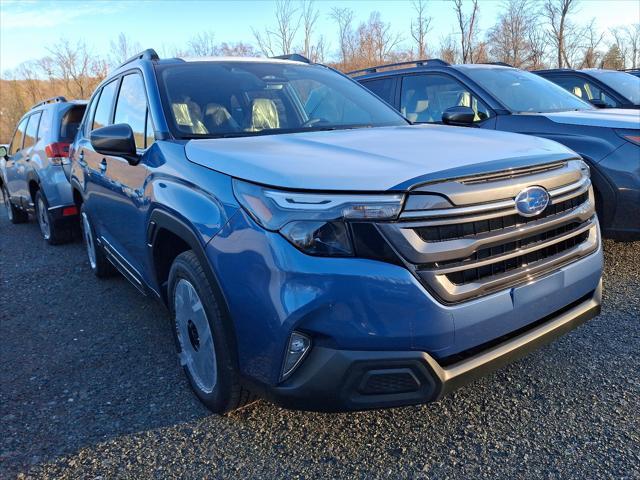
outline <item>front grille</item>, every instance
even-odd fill
[[[407,212],[398,222],[378,224],[378,228],[428,290],[444,303],[458,303],[526,282],[538,276],[547,274],[594,251],[599,243],[593,195],[586,169],[581,161],[568,161],[561,167],[532,172],[531,177],[519,176],[513,179],[497,174],[480,183],[467,179],[463,182],[448,181],[442,187],[437,184],[431,188],[440,194],[447,192],[449,200],[457,206],[446,209]],[[523,217],[516,212],[514,196],[526,184],[542,186],[547,189],[551,198],[550,205],[536,217]],[[478,198],[481,203],[463,204],[450,199]],[[495,198],[497,191],[510,194],[507,198]],[[422,186],[419,194],[430,193]],[[517,182],[512,188],[508,182]],[[490,198],[491,202],[481,200]]]
[[[575,208],[579,205],[583,204],[588,198],[588,192],[585,192],[580,195],[558,203],[549,205],[541,214],[535,217],[523,217],[517,214],[512,214],[490,219],[444,225],[438,225],[416,228],[416,232],[422,240],[429,242],[449,240],[459,238],[516,227],[517,228],[532,222],[536,222],[544,218],[562,213]]]
[[[529,253],[493,263],[481,267],[468,269],[446,274],[446,276],[453,284],[460,285],[476,281],[499,274],[522,268],[563,252],[585,241],[589,235],[587,231],[557,243]]]

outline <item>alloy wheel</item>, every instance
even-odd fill
[[[96,271],[97,265],[95,244],[90,224],[87,215],[83,211],[82,215],[83,233],[84,239],[90,264],[92,269]]]
[[[174,305],[176,328],[181,350],[181,360],[199,389],[207,394],[212,392],[217,382],[217,366],[214,343],[210,326],[202,303],[195,288],[188,280],[181,278],[175,287],[174,300]]]
[[[6,208],[8,217],[10,221],[13,221],[13,214],[12,207],[10,202],[9,195],[8,191],[6,189],[2,189],[3,202],[5,207]]]
[[[41,196],[39,196],[37,204],[37,216],[40,229],[43,236],[45,240],[49,240],[51,236],[51,230],[47,213],[47,209]]]

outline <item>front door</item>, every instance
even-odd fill
[[[104,221],[108,231],[112,249],[122,256],[126,267],[132,269],[135,275],[141,276],[146,252],[146,220],[149,205],[145,196],[145,184],[150,172],[147,162],[147,152],[153,141],[153,130],[148,114],[146,93],[142,77],[138,72],[123,76],[116,102],[113,124],[128,124],[133,131],[138,155],[138,160],[132,162],[120,157],[110,156],[106,157],[106,169],[104,174],[108,190],[108,202],[109,208],[104,211]]]

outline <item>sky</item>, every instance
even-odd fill
[[[62,0],[56,1],[0,0],[0,72],[5,72],[28,60],[40,58],[47,54],[47,48],[63,37],[71,41],[84,40],[93,52],[104,56],[108,53],[110,42],[123,32],[132,40],[140,43],[143,48],[154,48],[162,55],[168,53],[173,45],[185,46],[190,38],[203,31],[215,32],[216,42],[239,42],[255,43],[251,27],[261,30],[274,24],[274,2],[269,0],[204,1],[134,0],[89,1]],[[404,37],[404,46],[410,45],[410,22],[413,13],[410,0],[316,0],[315,5],[320,12],[316,34],[323,34],[329,41],[329,53],[337,52],[336,28],[328,15],[332,7],[349,7],[355,12],[355,24],[367,19],[371,11],[379,11],[383,21],[390,23],[393,29]],[[615,27],[640,22],[640,0],[581,0],[575,18],[577,23],[587,23],[594,17],[599,28],[606,32]],[[451,2],[447,0],[427,0],[428,15],[433,17],[432,29],[426,39],[436,46],[441,38],[455,32],[455,16]],[[501,9],[502,0],[480,0],[480,26],[483,31],[493,25]]]

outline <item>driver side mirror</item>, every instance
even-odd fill
[[[470,126],[473,124],[475,117],[475,113],[470,107],[462,106],[455,106],[449,108],[443,112],[442,118],[442,122],[447,125],[462,126]]]
[[[0,158],[7,158],[8,156],[8,151],[6,146],[2,145],[1,147],[0,145]]]
[[[608,106],[608,104],[604,101],[602,99],[596,98],[594,98],[589,100],[590,103],[597,108],[607,108]]]
[[[90,135],[91,144],[96,152],[109,156],[116,156],[124,158],[132,165],[138,164],[139,158],[137,153],[134,135],[130,125],[126,124],[115,124],[93,130]]]

